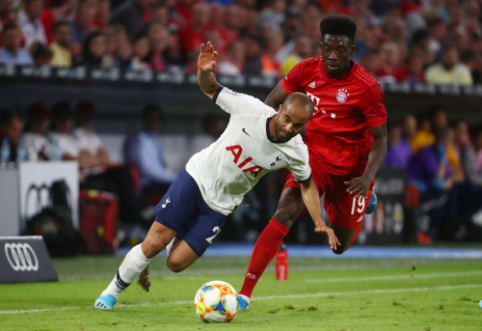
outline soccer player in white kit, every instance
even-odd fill
[[[132,283],[148,265],[151,259],[158,254],[169,244],[167,264],[168,268],[175,272],[180,272],[188,267],[201,257],[212,241],[224,226],[227,216],[240,204],[244,196],[266,173],[287,167],[300,183],[303,200],[315,224],[315,231],[328,235],[329,245],[334,250],[339,243],[332,229],[328,228],[322,219],[318,191],[311,177],[307,148],[299,134],[313,113],[313,105],[309,97],[300,93],[292,93],[281,106],[277,112],[259,100],[247,95],[236,93],[218,84],[213,73],[216,63],[217,53],[209,41],[205,47],[202,43],[198,63],[198,82],[201,90],[219,106],[231,115],[230,121],[225,131],[219,139],[208,147],[192,157],[156,207],[156,217],[143,243],[132,248],[121,264],[113,280],[95,301],[94,307],[98,309],[112,309],[116,302],[120,293]]]

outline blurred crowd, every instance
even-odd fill
[[[433,105],[424,116],[415,117],[412,113],[405,116],[402,123],[388,124],[388,151],[383,166],[406,169],[407,183],[415,188],[418,193],[419,201],[417,220],[424,224],[420,224],[419,241],[423,243],[430,243],[434,239],[463,239],[467,234],[467,223],[482,225],[482,128],[469,127],[468,121],[457,120],[449,124],[444,107],[440,105]]]
[[[114,68],[195,73],[198,50],[201,43],[211,40],[219,54],[217,73],[229,75],[237,74],[283,76],[300,60],[319,55],[319,24],[324,16],[338,13],[351,15],[357,24],[358,30],[355,42],[357,49],[353,59],[361,64],[380,81],[387,82],[405,81],[438,84],[470,85],[482,82],[482,61],[481,0],[200,0],[0,0],[0,63],[12,63],[20,65],[48,65],[56,67],[85,66],[91,68]]]

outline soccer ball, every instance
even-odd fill
[[[229,284],[225,282],[216,280],[204,284],[197,292],[194,299],[194,305],[197,315],[205,322],[230,322],[236,317],[239,308],[237,299],[238,295],[234,288]]]

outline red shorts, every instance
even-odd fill
[[[364,217],[371,195],[371,191],[375,183],[374,179],[370,186],[370,191],[366,199],[363,197],[354,198],[354,194],[347,193],[347,186],[344,182],[358,176],[338,176],[329,174],[321,168],[312,168],[312,176],[321,197],[325,193],[324,202],[324,206],[330,222],[334,225],[341,228],[348,229],[356,228],[363,224]],[[284,185],[283,190],[289,187],[300,188],[300,185],[291,173],[290,173]]]

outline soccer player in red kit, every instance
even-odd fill
[[[320,25],[321,37],[320,47],[322,56],[308,59],[298,63],[274,89],[265,100],[266,104],[276,109],[289,94],[298,91],[306,93],[314,102],[315,112],[306,127],[305,143],[308,147],[312,175],[321,197],[324,193],[324,205],[330,225],[341,244],[333,249],[334,254],[341,254],[351,246],[358,236],[363,226],[363,220],[369,204],[376,206],[376,197],[372,191],[375,175],[383,161],[387,150],[386,129],[387,112],[384,103],[384,95],[380,85],[360,66],[349,59],[355,50],[354,39],[356,32],[356,23],[348,16],[332,15],[323,19]],[[300,185],[291,174],[286,182],[276,211],[269,223],[260,235],[254,247],[244,283],[239,296],[240,310],[246,309],[250,302],[253,289],[292,225],[305,208],[300,193]]]

